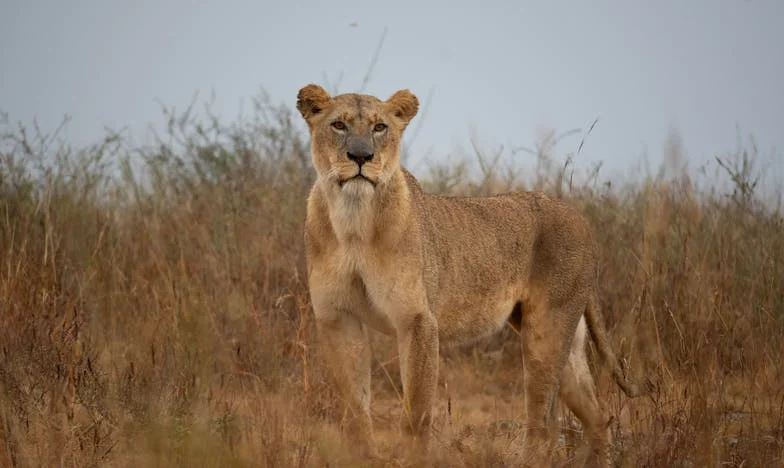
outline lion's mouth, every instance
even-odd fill
[[[361,173],[357,173],[357,174],[349,178],[340,180],[339,179],[338,184],[341,188],[348,182],[354,180],[363,180],[369,183],[373,186],[375,187],[376,183],[376,182],[365,176]]]

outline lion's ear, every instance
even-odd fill
[[[397,117],[403,121],[404,126],[408,124],[411,120],[417,114],[419,105],[418,98],[413,93],[406,89],[395,92],[385,103],[390,111]]]
[[[322,112],[327,105],[331,102],[332,98],[322,87],[314,84],[309,84],[300,89],[297,96],[297,108],[305,120],[308,121],[314,116]]]

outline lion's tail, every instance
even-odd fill
[[[639,385],[627,379],[611,346],[608,338],[606,330],[603,324],[600,312],[595,298],[591,298],[586,308],[585,315],[588,328],[602,358],[611,368],[614,379],[628,397],[632,398],[646,394],[649,391],[641,389]]]

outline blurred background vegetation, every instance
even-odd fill
[[[203,111],[163,109],[164,129],[149,145],[134,145],[121,133],[111,132],[93,145],[73,148],[60,132],[14,123],[4,116],[0,145],[0,466],[342,466],[353,461],[333,428],[334,404],[315,350],[302,241],[306,197],[314,178],[306,135],[294,107],[273,105],[262,93],[248,116],[227,124]],[[601,250],[600,281],[603,312],[616,349],[633,375],[651,374],[658,385],[651,397],[625,401],[601,365],[594,366],[612,420],[618,466],[764,466],[784,464],[784,229],[779,192],[761,192],[757,183],[764,174],[753,140],[739,140],[739,147],[716,159],[728,185],[710,184],[716,174],[696,175],[684,168],[676,134],[665,149],[665,167],[630,182],[603,179],[600,167],[576,168],[577,151],[561,153],[554,131],[517,156],[535,165],[505,164],[500,152],[475,143],[469,150],[416,171],[427,191],[481,196],[511,190],[543,190],[580,206],[595,226]],[[450,364],[439,400],[460,408],[462,398],[486,398],[477,404],[521,407],[518,342],[510,332],[476,346],[444,354]],[[403,466],[491,466],[495,461],[488,437],[467,448],[465,428],[488,426],[492,416],[448,414],[438,421],[444,449],[427,454],[404,454],[390,418],[377,414],[385,456]],[[374,399],[380,407],[396,408],[398,377],[391,340],[374,336]],[[566,460],[581,435],[565,417],[562,453]]]

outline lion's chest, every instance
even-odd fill
[[[389,259],[375,250],[358,242],[339,245],[331,255],[331,262],[336,280],[333,284],[335,295],[348,295],[358,298],[351,312],[370,327],[387,334],[395,334],[395,315],[398,311],[401,294],[396,293],[395,286],[400,284],[400,279],[395,276],[395,272],[399,273],[403,267],[399,265],[393,266],[394,262],[390,263]],[[351,291],[343,291],[347,287]]]
[[[333,253],[331,262],[338,277],[343,279],[335,283],[335,293],[340,295],[341,283],[351,285],[351,294],[361,296],[363,304],[352,312],[373,328],[392,335],[402,315],[427,311],[427,299],[422,278],[420,262],[414,257],[385,249],[370,246],[358,242],[339,245]]]

